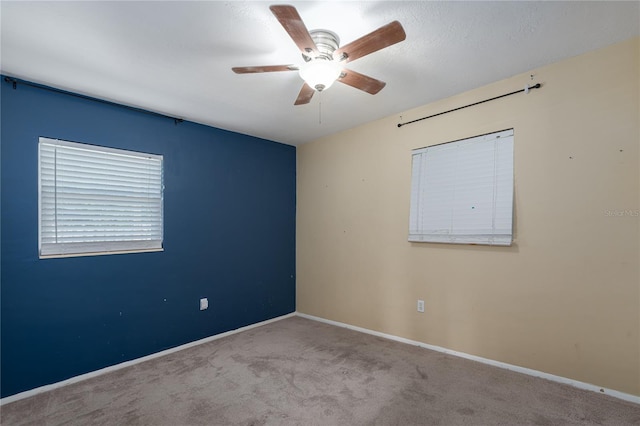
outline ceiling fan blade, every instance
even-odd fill
[[[235,73],[239,74],[252,73],[275,72],[284,71],[294,71],[299,69],[296,65],[271,65],[269,66],[260,66],[238,67],[233,67],[232,69]]]
[[[308,85],[309,84],[304,83],[294,104],[294,105],[298,105],[307,104],[310,102],[315,90]]]
[[[334,53],[334,58],[338,60],[344,60],[348,62],[352,61],[379,50],[405,40],[406,34],[401,24],[397,20],[390,23],[338,49]]]
[[[381,90],[385,87],[386,83],[384,82],[348,69],[344,69],[342,76],[337,80],[343,83],[353,87],[364,91],[373,95],[377,94]]]
[[[304,55],[316,57],[319,54],[316,46],[304,23],[298,13],[294,6],[286,5],[273,5],[269,8]]]

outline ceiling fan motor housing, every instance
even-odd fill
[[[340,41],[338,35],[331,31],[322,29],[308,31],[315,43],[319,54],[316,58],[303,54],[302,55],[306,63],[314,59],[333,60],[333,53],[339,46]]]

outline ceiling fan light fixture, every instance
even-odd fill
[[[342,71],[342,65],[337,61],[318,58],[302,64],[299,71],[300,76],[309,86],[317,91],[322,91],[328,88],[339,78]]]

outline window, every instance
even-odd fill
[[[513,187],[513,129],[414,150],[412,154],[412,176],[409,241],[471,244],[512,245]]]
[[[162,250],[163,234],[163,156],[147,154],[45,138],[39,138],[39,254],[41,258],[74,255],[88,255]]]

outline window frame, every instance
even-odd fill
[[[40,259],[118,254],[154,252],[164,251],[164,159],[163,155],[114,148],[45,137],[39,137],[38,146],[38,255]],[[43,242],[43,154],[42,149],[43,145],[81,149],[95,153],[112,154],[129,157],[135,157],[150,160],[149,163],[159,163],[160,182],[159,187],[159,197],[149,197],[150,200],[159,200],[159,212],[154,211],[160,221],[159,238],[131,240],[79,242],[63,243],[51,243]],[[56,206],[54,214],[58,214]]]
[[[417,242],[509,246],[513,245],[514,205],[514,129],[507,129],[481,135],[412,150],[411,192],[408,241]],[[473,151],[480,151],[475,155],[485,155],[478,171],[473,172],[466,169],[460,171],[458,162],[473,158]],[[428,182],[427,167],[432,174],[434,168],[455,165],[452,178],[438,182],[439,174],[433,174]],[[488,179],[493,180],[489,191],[486,184]],[[449,168],[443,168],[445,175]],[[427,156],[430,151],[432,155],[431,159]],[[492,174],[487,174],[487,170],[492,170]],[[482,178],[484,185],[478,184]],[[486,225],[491,218],[491,226]],[[446,221],[451,222],[447,225],[442,225]]]

